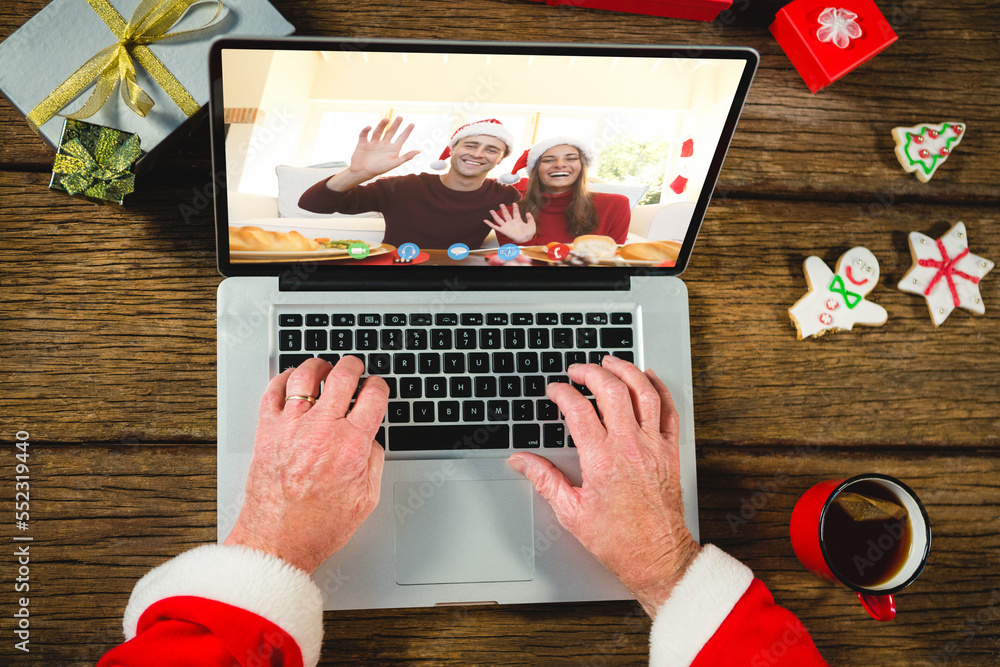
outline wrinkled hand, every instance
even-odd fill
[[[389,391],[383,378],[367,377],[353,408],[347,410],[365,366],[355,357],[345,356],[334,366],[316,357],[273,378],[263,396],[244,503],[234,528],[224,544],[239,544],[275,555],[311,574],[325,559],[344,546],[378,502],[385,450],[373,440],[386,409]],[[323,380],[323,392],[314,405],[304,400],[284,401],[287,395],[317,396]]]
[[[623,582],[652,617],[700,551],[684,522],[679,471],[679,419],[667,388],[651,370],[644,373],[627,361],[605,356],[602,366],[587,364],[569,366],[569,379],[587,386],[594,394],[602,418],[598,417],[589,401],[568,383],[551,383],[546,394],[560,407],[579,453],[582,473],[582,487],[576,487],[546,458],[520,451],[509,458],[512,466],[527,476],[539,494],[551,504],[560,523]]]
[[[494,221],[484,220],[484,223],[499,233],[510,239],[517,244],[522,244],[531,240],[537,234],[537,227],[532,215],[528,213],[522,218],[518,207],[515,202],[510,210],[502,203],[500,207],[500,215],[494,210],[489,211]]]

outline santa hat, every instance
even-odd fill
[[[508,154],[512,151],[514,146],[514,137],[502,124],[499,120],[491,118],[477,121],[459,127],[453,134],[439,159],[431,163],[430,168],[437,170],[445,169],[452,150],[461,139],[471,136],[480,135],[486,135],[494,137],[502,141],[506,145]]]
[[[594,163],[594,155],[589,146],[584,142],[572,137],[561,136],[545,139],[538,142],[529,149],[524,151],[513,166],[511,173],[500,176],[499,181],[506,183],[514,183],[518,181],[517,172],[526,168],[529,174],[532,171],[539,158],[548,150],[559,145],[568,145],[578,148],[588,164]]]

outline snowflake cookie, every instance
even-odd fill
[[[917,232],[909,233],[909,242],[913,265],[897,286],[899,290],[925,296],[935,326],[942,324],[955,308],[963,308],[977,314],[984,314],[985,310],[979,288],[979,282],[994,266],[994,262],[969,253],[967,233],[964,223],[959,222],[943,236],[936,240]]]
[[[907,172],[914,173],[920,182],[927,183],[940,165],[944,163],[954,149],[960,142],[966,132],[966,124],[958,122],[946,122],[937,124],[922,124],[910,127],[896,127],[891,131],[896,143],[895,153],[901,165]]]
[[[810,291],[789,309],[789,314],[797,329],[799,340],[812,336],[820,336],[831,331],[851,330],[854,325],[880,326],[887,321],[887,311],[880,306],[863,298],[875,287],[879,277],[879,265],[874,255],[867,248],[855,247],[839,257],[835,274],[820,257],[812,256],[805,260],[804,271]]]

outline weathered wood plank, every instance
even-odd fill
[[[882,54],[816,96],[810,93],[767,29],[783,2],[737,2],[713,24],[549,5],[521,0],[485,0],[473,3],[432,0],[359,3],[339,0],[322,3],[276,0],[273,4],[305,35],[471,39],[516,39],[528,41],[559,41],[747,45],[760,50],[762,63],[720,181],[720,188],[745,194],[829,199],[914,198],[942,201],[959,198],[967,202],[997,203],[995,157],[1000,151],[1000,88],[993,84],[1000,50],[995,38],[997,20],[991,2],[946,3],[923,0],[900,0],[879,5],[901,39]],[[922,184],[900,168],[893,154],[892,126],[959,119],[970,126],[967,138],[929,184]],[[10,104],[0,104],[0,167],[45,171],[51,167],[51,150],[33,135]],[[208,171],[208,130],[203,125],[184,146],[165,156],[156,178],[197,165]],[[6,37],[46,3],[42,0],[30,0],[0,14],[0,38]],[[934,55],[928,55],[927,44],[934,44]]]
[[[896,454],[856,449],[841,453],[820,447],[778,454],[770,449],[699,448],[699,509],[703,541],[717,544],[745,562],[769,585],[777,600],[801,617],[829,664],[878,666],[906,665],[982,666],[1000,661],[1000,488],[995,484],[1000,465],[994,456],[907,451]],[[31,446],[31,525],[22,535],[31,536],[31,657],[13,653],[11,642],[0,643],[0,655],[16,664],[90,665],[121,637],[120,618],[133,584],[146,570],[193,546],[215,539],[215,447],[159,446],[129,447]],[[493,664],[600,665],[637,664],[645,661],[648,623],[634,602],[425,609],[327,613],[323,664]],[[793,502],[813,483],[863,472],[881,472],[901,478],[919,493],[927,508],[934,534],[930,560],[919,580],[898,596],[899,616],[890,624],[871,622],[848,590],[816,580],[797,563],[786,536]],[[0,497],[13,497],[13,475],[0,476]]]
[[[1000,440],[1000,328],[1000,276],[990,275],[980,284],[987,311],[981,318],[957,309],[941,327],[934,328],[923,299],[894,289],[911,264],[906,235],[915,229],[937,237],[960,218],[967,224],[973,252],[996,261],[1000,256],[995,209],[894,203],[891,207],[722,198],[713,203],[685,278],[690,293],[696,425],[699,441],[723,444],[746,442],[996,447]],[[8,388],[0,399],[4,426],[34,429],[40,441],[215,441],[215,290],[220,280],[215,268],[212,217],[207,209],[185,221],[177,206],[197,201],[197,180],[139,195],[128,209],[102,207],[44,190],[42,174],[0,172],[0,222],[6,241],[1,251],[4,297],[0,310],[0,372]],[[887,325],[798,342],[786,310],[807,291],[801,262],[814,253],[831,264],[854,245],[868,246],[880,261],[881,281],[869,297],[890,312]]]

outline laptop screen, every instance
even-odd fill
[[[214,44],[211,61],[213,136],[220,271],[226,275],[272,274],[299,264],[333,274],[385,267],[407,270],[419,267],[521,267],[539,273],[567,267],[644,269],[654,273],[679,274],[689,257],[758,60],[750,49],[674,47],[282,39],[278,40],[223,40]]]

